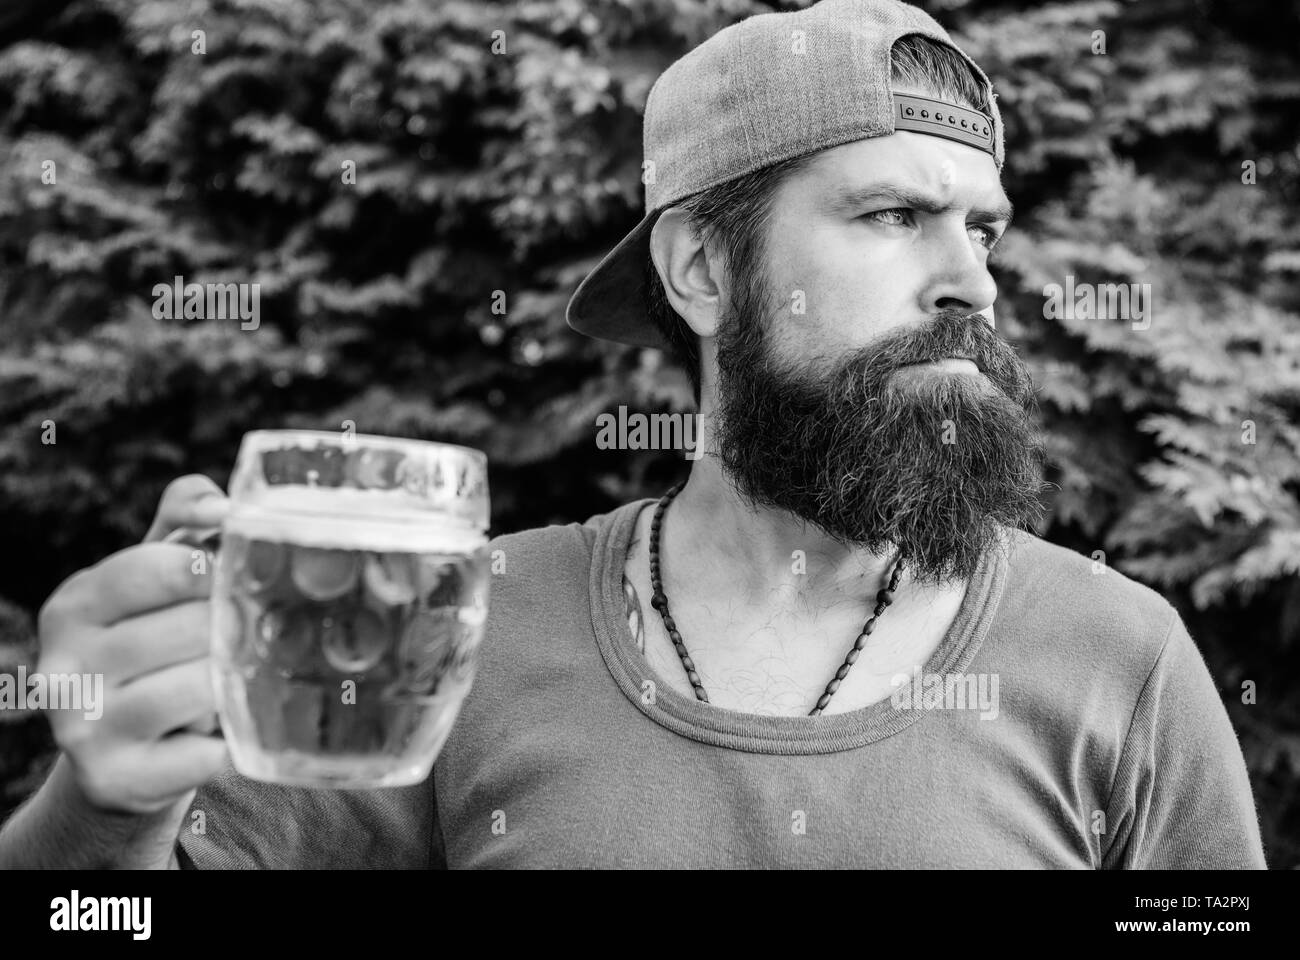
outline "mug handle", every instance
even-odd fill
[[[214,565],[220,548],[222,529],[219,525],[212,527],[180,527],[163,537],[161,542],[182,543],[204,549],[208,555],[209,565]]]
[[[204,528],[188,527],[180,527],[163,537],[161,542],[182,543],[203,549],[207,555],[209,570],[214,570],[220,546],[222,527],[217,526]],[[211,734],[218,737],[224,736],[219,715],[215,727]],[[186,728],[198,733],[207,733],[198,729]]]

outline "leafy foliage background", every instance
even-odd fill
[[[241,433],[266,426],[357,430],[465,442],[489,453],[495,533],[578,519],[660,491],[687,467],[669,454],[597,451],[594,418],[623,404],[649,411],[691,409],[688,380],[656,352],[587,341],[566,329],[562,311],[576,283],[641,215],[640,116],[652,80],[677,56],[736,18],[807,3],[746,0],[537,0],[515,3],[354,0],[62,1],[13,5],[0,20],[0,333],[0,671],[33,659],[33,614],[64,577],[141,538],[165,483],[184,472],[205,472],[224,486]],[[994,78],[1008,133],[1005,185],[1019,212],[999,259],[998,328],[1033,366],[1052,457],[1051,523],[1038,532],[1156,587],[1180,607],[1217,678],[1252,772],[1271,867],[1300,866],[1300,708],[1294,685],[1300,650],[1300,231],[1294,215],[1300,199],[1300,1],[1230,0],[945,1],[924,3]],[[179,274],[189,282],[260,282],[262,326],[245,332],[236,320],[154,320],[151,289]],[[1123,320],[1045,319],[1044,285],[1075,281],[1150,283],[1155,312],[1145,332]],[[37,786],[50,759],[42,718],[0,712],[0,813]],[[57,184],[41,183],[44,160],[56,161]],[[44,422],[55,421],[57,444],[41,443]],[[193,31],[204,30],[206,53],[192,53]],[[344,161],[356,163],[356,184],[343,183]]]

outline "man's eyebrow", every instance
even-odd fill
[[[918,210],[927,214],[940,215],[951,212],[957,208],[955,204],[943,204],[906,185],[886,183],[879,183],[868,186],[842,189],[833,195],[829,201],[833,212],[854,212],[863,207],[883,202]],[[998,201],[991,207],[975,207],[970,210],[971,217],[984,222],[995,223],[1005,222],[1009,226],[1014,216],[1014,208],[1010,200]]]

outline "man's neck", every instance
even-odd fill
[[[746,713],[804,716],[822,695],[875,605],[875,595],[892,573],[893,555],[877,556],[829,540],[822,532],[784,512],[750,506],[704,458],[695,464],[690,481],[667,509],[660,540],[661,573],[674,618],[713,704]],[[895,600],[830,705],[829,713],[858,709],[890,696],[892,678],[927,662],[953,625],[966,593],[967,582],[920,588],[910,581],[906,564]],[[624,566],[624,596],[631,637],[659,677],[687,698],[695,695],[660,614],[652,609],[649,543],[655,504],[641,509]]]
[[[873,553],[859,546],[839,543],[810,523],[786,511],[751,504],[737,493],[711,455],[695,462],[689,481],[669,506],[661,533],[661,549],[674,572],[665,575],[671,582],[691,582],[693,591],[703,595],[728,596],[759,609],[775,602],[786,609],[822,610],[844,599],[858,600],[880,588],[894,568],[894,552]],[[907,591],[910,580],[906,565],[898,589]]]

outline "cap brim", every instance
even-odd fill
[[[651,231],[660,211],[649,214],[608,253],[580,284],[570,300],[566,310],[566,321],[571,328],[588,336],[637,346],[667,349],[668,345],[650,318],[646,286],[645,267],[649,256]]]

